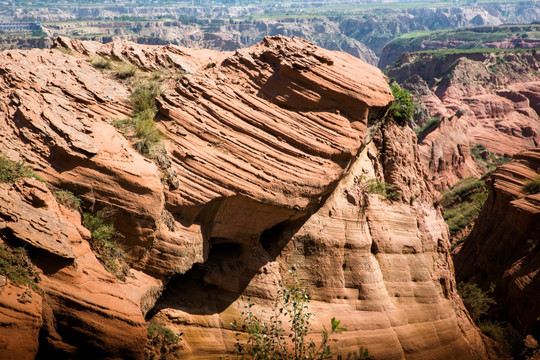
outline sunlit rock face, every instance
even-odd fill
[[[483,342],[456,294],[446,226],[434,201],[434,192],[422,167],[414,133],[384,117],[393,98],[381,71],[347,54],[323,50],[303,40],[276,36],[248,49],[225,53],[168,46],[156,47],[117,41],[106,45],[60,38],[55,41],[59,50],[10,51],[0,54],[1,130],[0,153],[13,160],[24,160],[44,177],[49,186],[69,190],[81,198],[84,211],[109,210],[109,219],[120,233],[132,269],[125,282],[110,275],[90,249],[90,233],[81,224],[81,214],[58,204],[49,187],[33,179],[0,185],[0,240],[11,245],[28,244],[31,259],[40,270],[42,292],[14,309],[28,315],[21,318],[17,337],[1,346],[2,355],[32,359],[38,350],[41,356],[129,358],[143,358],[147,321],[160,318],[173,330],[184,333],[179,358],[213,359],[234,351],[235,332],[230,323],[239,317],[247,296],[252,298],[258,311],[269,310],[279,282],[293,265],[310,293],[315,332],[336,316],[347,329],[336,352],[345,354],[364,346],[378,359],[466,359],[486,357]],[[159,70],[163,92],[157,99],[157,125],[165,136],[159,157],[146,158],[111,124],[130,115],[131,80],[120,80],[112,70],[97,70],[86,59],[97,55],[137,65],[139,78]],[[391,200],[370,190],[377,183],[394,184],[396,193]],[[0,334],[9,334],[11,324],[2,311]]]

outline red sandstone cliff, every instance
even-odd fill
[[[525,186],[528,181],[539,178],[538,171],[540,167],[540,148],[518,153],[511,162],[500,167],[491,176],[488,182],[489,197],[478,218],[472,231],[460,251],[455,257],[457,281],[472,281],[487,289],[493,284],[497,285],[494,295],[498,302],[494,306],[492,318],[512,323],[515,328],[527,334],[532,334],[538,338],[540,329],[540,305],[538,301],[540,286],[539,272],[540,266],[540,193],[532,194],[528,193]]]
[[[421,159],[438,189],[446,189],[459,180],[471,176],[480,176],[486,169],[471,157],[471,148],[481,145],[489,152],[501,157],[510,157],[522,150],[540,146],[540,79],[538,71],[540,67],[540,54],[534,50],[518,52],[496,53],[479,51],[475,53],[428,53],[404,54],[399,60],[403,63],[388,71],[390,77],[394,77],[420,99],[427,109],[428,116],[441,119],[440,125],[419,136],[419,144]]]
[[[435,194],[420,163],[414,132],[383,118],[392,99],[386,80],[379,70],[345,54],[323,50],[297,38],[272,37],[253,47],[232,53],[190,50],[173,46],[155,47],[119,42],[104,45],[57,38],[57,45],[69,50],[8,51],[0,54],[0,153],[13,160],[23,160],[38,171],[52,187],[72,190],[88,210],[113,209],[111,219],[122,235],[131,269],[125,282],[109,274],[89,248],[90,232],[82,227],[80,214],[59,205],[47,186],[31,178],[0,186],[0,241],[27,246],[42,279],[40,293],[30,292],[30,301],[16,301],[21,289],[7,283],[0,291],[0,353],[3,358],[33,358],[39,348],[40,356],[73,357],[141,358],[146,337],[145,323],[154,316],[165,320],[173,330],[184,333],[183,358],[214,359],[233,349],[234,333],[229,324],[238,317],[246,295],[253,298],[258,309],[264,309],[272,299],[278,281],[291,265],[296,265],[303,283],[310,289],[317,330],[335,315],[349,329],[338,352],[345,352],[366,346],[377,359],[466,359],[486,357],[484,345],[456,293],[446,227],[439,210],[433,206]],[[126,101],[133,84],[91,66],[85,56],[97,54],[135,64],[142,71],[161,70],[167,75],[162,85],[164,92],[158,99],[158,126],[166,136],[163,153],[152,160],[140,155],[110,121],[130,116],[131,108]],[[394,202],[367,191],[368,179],[394,184],[400,188],[399,199]]]

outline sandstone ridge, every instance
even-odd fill
[[[379,359],[466,359],[486,357],[482,339],[466,313],[456,292],[449,252],[447,228],[434,204],[435,192],[427,182],[413,132],[384,117],[393,97],[381,71],[347,54],[323,50],[301,39],[273,36],[252,47],[229,53],[164,46],[147,46],[121,41],[105,44],[58,38],[52,50],[7,51],[0,54],[0,132],[0,154],[13,160],[24,161],[42,175],[47,185],[30,178],[1,186],[0,240],[11,245],[28,244],[31,258],[41,273],[40,292],[22,308],[9,306],[11,298],[1,301],[12,311],[24,313],[18,336],[0,346],[3,358],[31,358],[39,351],[40,356],[142,358],[146,321],[157,318],[184,335],[182,358],[216,359],[233,349],[234,333],[229,324],[239,316],[245,296],[252,296],[258,309],[265,309],[276,290],[278,280],[295,264],[302,280],[312,291],[317,330],[336,315],[349,330],[339,353],[365,346]],[[159,152],[147,159],[113,126],[114,120],[128,118],[133,110],[128,99],[136,80],[120,80],[112,70],[94,68],[88,59],[97,56],[135,65],[140,78],[161,74],[162,94],[157,97],[157,125],[166,137]],[[81,224],[81,214],[58,203],[50,189],[68,189],[81,199],[83,212],[107,209],[127,252],[127,260],[132,268],[124,282],[109,274],[90,249],[90,234]],[[395,201],[367,191],[370,181],[393,184],[400,189]],[[10,331],[9,312],[1,311],[0,339]],[[14,296],[18,289],[10,284],[2,290]],[[17,340],[24,336],[31,340],[24,346]]]

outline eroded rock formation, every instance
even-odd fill
[[[491,52],[483,53],[479,49],[478,52],[441,55],[427,53],[405,54],[400,58],[402,64],[389,71],[389,76],[395,77],[405,87],[411,90],[426,105],[428,117],[440,119],[440,125],[432,127],[419,137],[419,145],[422,162],[427,166],[430,175],[437,188],[444,189],[454,184],[457,180],[482,174],[486,169],[478,165],[482,160],[474,162],[471,156],[471,148],[481,149],[475,156],[488,158],[489,153],[508,158],[522,150],[540,146],[540,126],[539,109],[540,80],[538,73],[540,62],[540,55],[535,51],[496,53]]]
[[[526,334],[532,334],[538,338],[540,331],[540,307],[538,303],[540,256],[540,193],[527,193],[526,182],[539,178],[538,171],[540,167],[540,148],[518,153],[510,163],[503,165],[494,172],[487,183],[490,192],[489,197],[477,220],[471,233],[455,258],[457,280],[467,282],[474,282],[487,290],[492,284],[496,284],[494,295],[497,302],[494,306],[492,318],[509,322],[517,329]]]
[[[348,329],[338,351],[345,353],[364,345],[379,359],[470,359],[486,357],[484,345],[456,293],[446,227],[434,202],[434,192],[420,163],[414,133],[384,118],[392,97],[382,72],[346,54],[323,50],[301,39],[268,36],[260,45],[230,53],[184,49],[174,46],[153,47],[124,42],[102,44],[57,38],[57,50],[8,51],[0,54],[1,129],[0,152],[13,160],[23,160],[38,171],[51,187],[70,190],[82,200],[84,211],[110,210],[110,218],[120,233],[132,268],[125,282],[110,275],[89,248],[90,232],[81,226],[81,214],[59,205],[47,186],[32,178],[0,186],[0,240],[13,245],[28,244],[31,258],[42,274],[41,291],[23,309],[16,305],[8,310],[24,312],[17,331],[29,339],[28,343],[2,342],[2,357],[32,358],[38,349],[41,356],[76,357],[142,358],[145,339],[145,319],[160,318],[184,336],[182,358],[215,359],[233,350],[234,332],[229,323],[238,317],[246,296],[252,296],[258,310],[269,306],[282,275],[295,264],[303,283],[309,287],[318,330],[335,315]],[[97,55],[137,65],[141,73],[157,70],[168,74],[162,83],[163,93],[157,99],[159,129],[167,136],[162,151],[150,159],[136,152],[128,140],[110,123],[130,116],[130,82],[118,79],[112,70],[97,70],[84,57]],[[398,200],[391,201],[367,190],[375,182],[393,184],[399,188]],[[11,331],[9,314],[2,310],[0,339]],[[2,290],[14,297],[12,286]]]

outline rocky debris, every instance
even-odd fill
[[[540,307],[537,301],[540,287],[538,274],[540,261],[540,193],[528,194],[524,187],[527,181],[538,177],[540,166],[540,148],[519,152],[512,161],[498,168],[487,181],[489,196],[468,238],[455,258],[456,277],[458,281],[474,282],[484,289],[489,289],[492,284],[496,284],[494,295],[496,302],[493,309],[496,318],[512,323],[518,329],[528,334],[533,334],[538,340],[538,333],[540,314]]]
[[[431,118],[440,118],[440,125],[429,129],[418,137],[422,162],[429,169],[429,173],[438,189],[443,190],[449,187],[458,180],[471,176],[477,176],[486,171],[482,159],[471,157],[472,148],[479,146],[486,150],[485,158],[490,154],[508,158],[524,149],[538,147],[540,143],[539,93],[540,89],[540,78],[536,69],[540,68],[540,55],[532,50],[513,53],[479,53],[456,53],[440,56],[433,54],[409,54],[402,57],[403,64],[389,71],[389,76],[394,77],[427,106],[427,115],[423,122]]]
[[[31,258],[41,270],[43,295],[40,353],[53,357],[77,357],[88,354],[98,357],[140,358],[145,341],[145,318],[160,317],[176,332],[184,332],[184,358],[218,358],[233,349],[234,333],[228,324],[238,317],[244,296],[251,296],[260,310],[268,306],[282,274],[296,264],[303,282],[311,288],[318,330],[333,316],[343,319],[350,332],[339,353],[365,346],[378,358],[415,357],[420,359],[485,358],[484,345],[455,293],[446,227],[439,211],[433,207],[434,193],[421,166],[413,132],[393,124],[381,124],[393,96],[381,71],[346,54],[323,50],[301,39],[273,36],[255,46],[231,53],[138,45],[121,41],[106,45],[60,38],[54,51],[13,51],[0,54],[0,108],[0,152],[14,160],[25,160],[54,187],[68,189],[81,198],[84,211],[112,210],[110,220],[121,234],[129,263],[134,267],[124,283],[110,275],[89,248],[90,233],[82,227],[80,213],[53,204],[45,209],[38,200],[27,209],[32,212],[49,211],[64,225],[65,242],[74,254],[74,261],[52,262],[41,256]],[[118,80],[113,70],[96,70],[85,57],[98,55],[136,64],[143,70],[164,69],[163,94],[156,99],[159,112],[155,120],[166,138],[158,159],[144,158],[109,122],[129,116],[132,107],[125,102],[130,92],[129,81]],[[393,201],[367,191],[367,181],[398,186],[398,194]],[[22,202],[29,184],[17,189]],[[161,292],[162,281],[167,284],[162,297],[155,303]],[[187,63],[193,73],[185,73]]]

